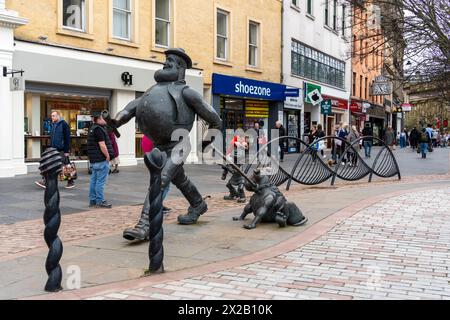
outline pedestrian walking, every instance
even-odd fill
[[[371,150],[373,143],[373,130],[371,124],[372,123],[367,122],[362,132],[363,137],[363,144],[365,152],[365,158],[370,158],[371,156]]]
[[[87,141],[87,148],[89,161],[92,169],[92,173],[90,177],[89,201],[89,207],[111,208],[113,206],[105,200],[104,193],[104,188],[108,178],[109,170],[109,162],[114,159],[114,151],[106,129],[106,123],[102,116],[101,112],[93,112],[92,116],[93,118],[93,123],[89,130]]]
[[[431,139],[431,138],[426,129],[427,128],[423,128],[419,138],[420,150],[421,154],[423,159],[425,159],[427,155],[427,153]]]
[[[340,148],[341,141],[337,139],[333,139],[331,154],[332,152],[332,163],[335,164],[337,163],[337,160],[339,153],[338,149]],[[333,133],[335,137],[338,137],[340,128],[339,124],[337,124],[334,126]]]
[[[283,162],[284,160],[285,146],[285,142],[286,144],[285,138],[281,139],[279,139],[279,149],[280,162]],[[281,121],[277,120],[275,124],[275,127],[278,131],[278,137],[283,137],[286,135],[285,130],[283,126]]]
[[[318,124],[317,127],[317,129],[314,138],[316,140],[318,140],[324,137],[325,137],[325,132],[323,131],[322,124]],[[319,152],[320,149],[321,156],[326,159],[326,155],[324,153],[325,146],[325,142],[326,141],[322,140],[318,143],[317,148]]]
[[[65,166],[70,164],[69,153],[70,155],[70,144],[71,140],[70,133],[70,128],[66,121],[61,118],[61,114],[56,110],[51,112],[51,119],[50,146],[57,149],[59,151],[62,158],[62,162]],[[70,189],[75,188],[74,178],[77,176],[73,175],[67,175],[67,184],[65,188]],[[36,181],[35,184],[45,189],[45,179],[42,175],[42,181]]]
[[[428,124],[426,130],[430,138],[429,143],[428,150],[429,152],[433,152],[433,145],[432,141],[433,135],[433,129],[431,124]]]
[[[347,139],[350,144],[353,144],[359,137],[359,133],[355,125],[353,125],[347,137]],[[347,153],[347,157],[350,162],[349,166],[356,166],[357,162],[357,157],[356,150],[354,150],[350,149]],[[353,147],[354,148],[355,148],[354,144]]]
[[[404,131],[400,133],[400,148],[402,149],[406,147],[406,134],[405,129]]]
[[[348,128],[349,127],[347,123],[343,123],[339,131],[338,136],[338,137],[344,139],[342,140],[347,140],[347,137],[349,133]],[[348,159],[346,159],[344,154],[346,146],[346,144],[342,141],[338,141],[341,143],[339,147],[339,154],[342,159],[342,165],[345,165]]]
[[[414,126],[409,135],[410,148],[411,147],[414,151],[417,148],[418,140],[420,133]]]
[[[395,145],[395,136],[392,127],[388,127],[387,131],[386,131],[384,139],[385,143],[391,150],[395,150],[394,143]]]

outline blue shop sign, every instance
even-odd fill
[[[243,78],[222,75],[213,73],[212,80],[213,94],[223,94],[242,97],[256,98],[261,99],[268,100],[285,101],[285,96],[286,86],[281,84],[266,82]]]

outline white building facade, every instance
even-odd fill
[[[14,176],[17,174],[23,174],[27,172],[23,154],[24,152],[23,126],[24,110],[23,106],[24,102],[23,91],[16,91],[12,92],[10,89],[10,80],[3,76],[3,68],[6,67],[8,72],[12,69],[15,50],[14,41],[14,29],[28,23],[27,19],[20,17],[18,13],[5,8],[5,0],[0,0],[0,65],[1,69],[0,78],[0,117],[2,120],[2,125],[0,125],[0,177]]]
[[[331,134],[333,125],[340,122],[349,122],[349,103],[351,83],[351,48],[350,7],[341,1],[311,0],[283,0],[283,58],[282,75],[283,83],[289,87],[300,88],[300,96],[297,113],[300,117],[299,125],[300,129],[300,135],[304,141],[313,125],[321,124],[326,134]],[[321,103],[316,103],[322,99],[331,101],[331,113],[321,113]],[[285,113],[289,119],[296,112],[287,109]],[[315,95],[318,91],[319,95]]]

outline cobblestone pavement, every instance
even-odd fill
[[[450,299],[450,187],[407,193],[378,202],[341,221],[333,229],[307,244],[294,250],[272,258],[178,281],[169,281],[154,285],[136,286],[128,290],[109,291],[106,295],[93,294],[85,299],[345,299]]]
[[[140,216],[142,205],[134,206],[122,206],[111,209],[96,209],[75,214],[67,215],[62,216],[62,221],[59,235],[64,243],[120,232],[124,229],[133,226]],[[43,236],[44,225],[42,219],[34,219],[6,225],[0,225],[0,260],[10,258],[16,254],[26,253],[31,250],[46,247]],[[226,193],[217,193],[207,200],[209,209],[208,214],[229,208],[244,206],[235,202],[221,200]],[[188,204],[182,197],[165,201],[165,205],[173,209],[168,216],[165,217],[165,223],[174,223],[179,214],[184,214]],[[450,175],[439,175],[431,176],[418,176],[403,178],[400,182],[395,178],[374,182],[370,185],[378,185],[389,184],[393,182],[409,184],[425,180],[432,181],[443,179],[447,180]],[[315,191],[326,186],[322,184],[321,186],[311,187],[299,185],[293,185],[288,193],[283,190],[288,197],[290,193],[296,194],[300,191],[303,193]],[[341,182],[338,188],[357,188],[369,184],[365,182]]]

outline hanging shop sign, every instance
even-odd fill
[[[408,112],[412,111],[412,104],[408,104],[406,103],[401,105],[403,112]]]
[[[323,98],[321,94],[321,86],[305,82],[304,84],[305,98],[305,102],[309,103],[313,105],[318,105],[322,102]]]
[[[390,95],[392,92],[392,87],[391,83],[389,79],[383,76],[379,76],[374,79],[374,82],[372,88],[372,96],[386,95]]]
[[[25,82],[23,77],[13,77],[11,78],[10,79],[10,91],[24,91],[25,89]]]

